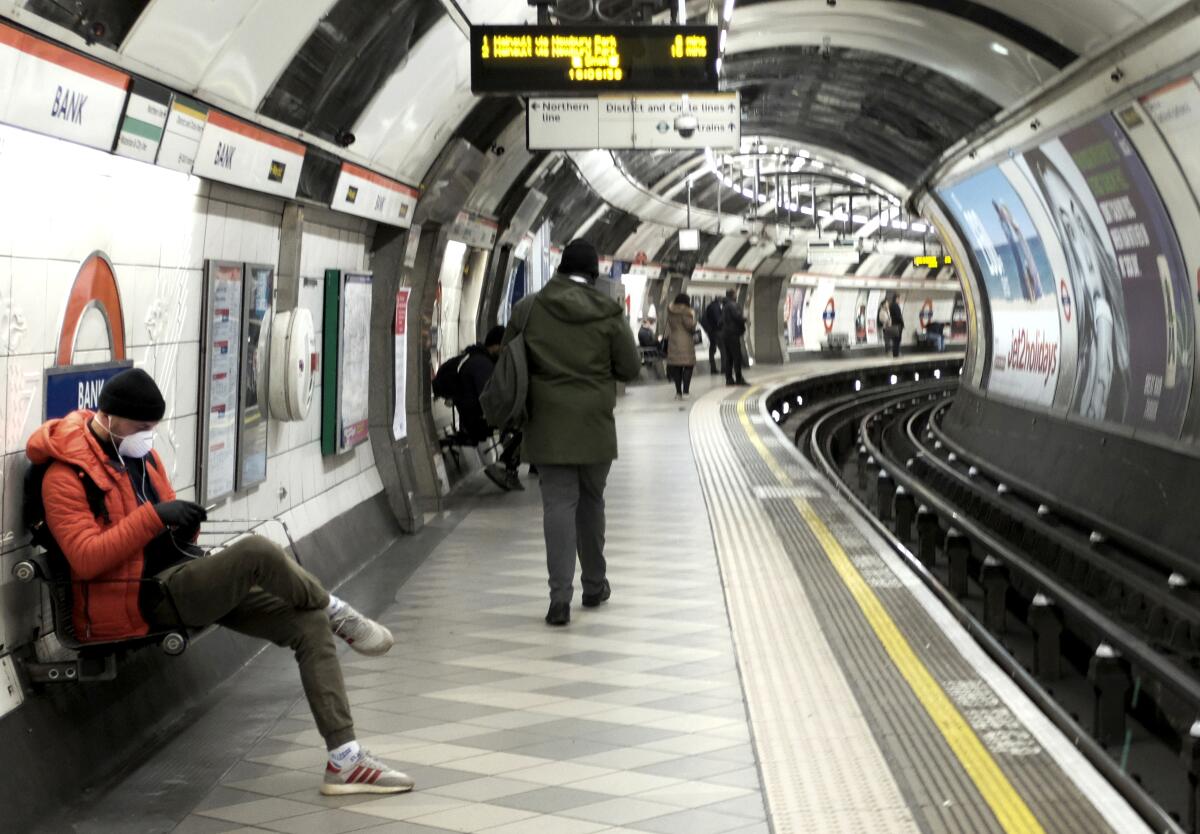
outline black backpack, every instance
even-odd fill
[[[49,551],[59,551],[59,547],[53,538],[47,524],[42,489],[45,476],[53,461],[31,465],[26,471],[24,476],[22,506],[25,527],[30,531],[33,543]],[[105,503],[105,493],[82,469],[73,466],[74,471],[82,481],[88,505],[95,517],[108,522],[109,518]]]
[[[469,353],[463,353],[448,360],[441,364],[434,375],[431,385],[434,396],[442,399],[453,400],[457,396],[459,389],[459,372],[469,357]]]

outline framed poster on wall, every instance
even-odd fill
[[[325,277],[324,343],[322,450],[323,455],[339,454],[350,450],[367,439],[369,427],[369,361],[372,276],[367,274],[344,273],[338,270],[326,270]]]
[[[200,434],[200,451],[198,463],[198,495],[200,503],[206,504],[234,492],[237,487],[238,464],[239,388],[242,354],[244,286],[244,264],[209,260],[205,264],[205,308],[202,323],[202,375]]]
[[[245,268],[242,327],[241,383],[240,387],[238,461],[237,489],[240,491],[264,481],[267,473],[268,414],[270,332],[274,283],[274,269],[271,265],[247,264]]]

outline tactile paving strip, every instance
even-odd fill
[[[693,441],[710,510],[736,642],[743,667],[752,723],[763,758],[764,781],[776,830],[858,831],[854,815],[841,822],[837,810],[858,787],[844,780],[886,781],[882,810],[872,811],[873,830],[1003,831],[992,812],[873,633],[797,508],[796,498],[807,501],[834,534],[859,573],[920,653],[921,659],[1047,832],[1111,831],[1092,803],[1069,781],[1012,712],[1005,708],[849,519],[808,464],[800,465],[775,434],[749,422],[757,438],[749,439],[736,400],[698,404],[692,415]],[[753,675],[760,662],[786,669],[790,679],[764,691]],[[812,722],[814,696],[847,713],[835,719],[843,734],[829,734],[828,716]],[[783,761],[769,753],[772,747],[799,748],[820,749],[799,760]],[[782,635],[825,644],[797,657]],[[811,606],[805,618],[777,607],[788,596],[790,604]],[[890,804],[900,795],[910,812],[896,815]],[[879,768],[865,767],[865,759],[887,762],[887,781]],[[778,729],[799,733],[802,738],[775,739]],[[855,700],[853,709],[840,699],[843,686]],[[801,585],[800,591],[778,589],[778,581]],[[782,690],[797,694],[783,700],[771,697]],[[755,443],[777,458],[766,462]],[[779,562],[781,551],[791,568],[791,577]],[[758,415],[757,402],[750,402],[746,413]],[[810,803],[797,808],[796,797],[802,794]],[[818,787],[798,792],[796,782]],[[818,666],[831,660],[836,670]]]

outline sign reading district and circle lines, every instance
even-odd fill
[[[825,331],[827,334],[832,332],[836,318],[836,306],[834,298],[830,297],[826,305],[822,317]]]

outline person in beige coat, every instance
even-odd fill
[[[694,336],[697,328],[697,320],[688,294],[679,294],[668,308],[667,327],[667,366],[668,378],[675,384],[677,401],[689,396],[691,380],[696,362],[696,357]]]

